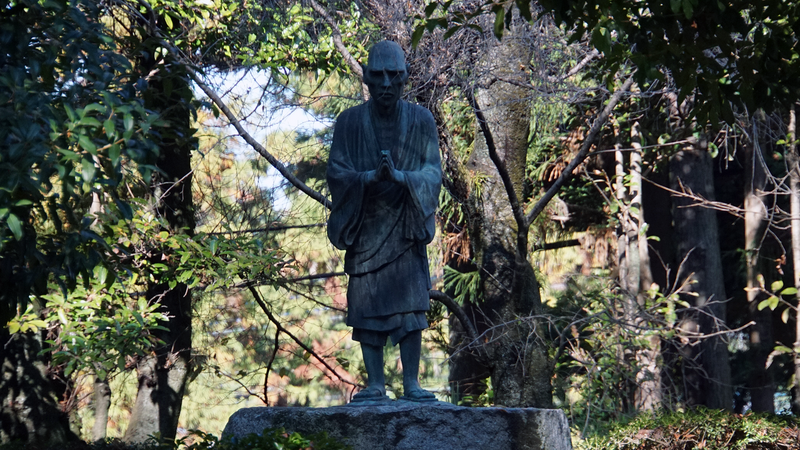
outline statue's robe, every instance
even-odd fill
[[[431,286],[425,245],[433,239],[435,232],[434,214],[437,207],[442,175],[436,126],[431,113],[425,108],[402,101],[398,101],[399,137],[390,149],[381,149],[375,131],[368,102],[342,112],[336,122],[327,170],[327,178],[333,205],[328,222],[328,236],[333,245],[345,251],[345,272],[349,275],[347,324],[354,328],[353,338],[363,343],[384,346],[388,335],[395,345],[410,331],[427,328],[424,312],[429,309],[429,290]],[[407,187],[387,180],[366,187],[367,172],[378,168],[381,158],[381,150],[389,150],[396,169],[405,173]]]

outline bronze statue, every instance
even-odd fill
[[[336,122],[327,173],[333,206],[328,222],[328,236],[334,246],[345,251],[345,272],[349,274],[347,325],[353,326],[353,339],[360,342],[368,377],[367,387],[353,397],[352,402],[379,401],[387,400],[383,367],[383,349],[389,337],[394,345],[399,343],[403,368],[404,400],[421,402],[436,401],[434,395],[420,388],[418,377],[422,330],[428,327],[424,312],[429,309],[429,291],[431,287],[426,247],[435,234],[434,213],[437,208],[442,176],[436,125],[430,112],[425,108],[400,100],[408,75],[404,54],[399,44],[384,40],[370,50],[363,80],[370,91],[370,100],[341,113]]]

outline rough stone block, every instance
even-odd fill
[[[252,433],[259,433],[266,428],[282,427],[291,432],[310,434],[326,431],[328,435],[351,445],[354,450],[535,450],[572,450],[566,416],[559,410],[527,408],[467,408],[440,402],[425,404],[405,402],[394,402],[390,405],[342,406],[325,408],[277,407],[245,408],[233,413],[222,435],[240,437]]]

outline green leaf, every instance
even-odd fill
[[[126,131],[132,131],[134,122],[132,115],[126,113],[124,117],[124,126]]]
[[[113,121],[109,119],[108,119],[103,122],[103,127],[105,132],[108,139],[111,139],[112,137],[115,133],[115,126]]]
[[[438,6],[438,2],[434,1],[430,2],[425,8],[425,13],[426,17],[431,17],[431,16],[437,8]]]
[[[94,179],[96,172],[96,167],[92,161],[88,159],[84,158],[81,162],[82,166],[82,170],[81,174],[83,179],[85,183],[91,183]]]
[[[105,266],[100,265],[95,268],[95,276],[100,284],[105,285],[108,278],[109,271],[108,270]]]
[[[530,0],[515,0],[521,16],[523,18],[530,23],[532,20],[532,16],[530,6]]]
[[[65,111],[67,114],[69,121],[74,122],[78,120],[77,114],[76,114],[74,110],[69,104],[65,105]]]
[[[92,103],[83,108],[80,112],[80,116],[82,119],[90,112],[95,111],[99,112],[103,112],[105,111],[105,107],[98,103]]]
[[[778,291],[782,288],[784,284],[782,280],[777,280],[771,284],[771,289],[773,292],[777,292]]]
[[[125,219],[127,220],[131,220],[133,216],[133,212],[131,207],[125,202],[118,199],[115,202],[115,203]]]
[[[192,271],[187,270],[180,273],[176,278],[178,282],[183,283],[190,279],[192,275]]]
[[[505,10],[502,6],[494,8],[495,16],[494,26],[493,30],[495,37],[499,40],[501,40],[503,35],[504,30]]]
[[[682,5],[685,16],[687,20],[691,19],[693,15],[693,11],[694,5],[692,4],[692,0],[683,0]]]
[[[772,296],[765,300],[764,300],[758,304],[758,309],[759,311],[764,309],[768,307],[772,310],[773,310],[777,307],[779,303],[779,299],[774,296]]]
[[[172,29],[173,27],[173,23],[172,19],[169,14],[165,14],[163,17],[168,29]]]
[[[100,127],[101,123],[96,119],[92,117],[84,117],[79,121],[79,125],[81,125],[93,127]]]
[[[22,223],[16,215],[12,213],[6,219],[7,225],[14,235],[15,239],[19,241],[22,239],[23,235]]]
[[[787,308],[782,312],[781,317],[782,322],[786,324],[788,321],[789,317],[790,309]]]
[[[80,135],[79,139],[79,143],[82,148],[88,152],[93,155],[97,155],[97,148],[96,146],[87,135]]]
[[[459,30],[463,27],[459,25],[451,27],[447,30],[443,36],[443,40],[445,40],[449,38]]]
[[[781,295],[786,295],[788,296],[795,295],[798,293],[798,289],[795,287],[787,287],[781,291]]]
[[[412,47],[416,48],[423,35],[425,31],[425,26],[423,25],[419,25],[414,31],[412,35]]]
[[[118,165],[120,156],[120,148],[118,144],[114,144],[109,147],[109,152],[108,156],[111,161],[113,166],[115,167]]]

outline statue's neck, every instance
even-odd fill
[[[370,102],[371,113],[374,132],[381,149],[386,150],[393,148],[400,136],[399,124],[400,110],[399,102],[387,110],[381,111],[379,106],[374,102]]]
[[[370,101],[370,111],[373,117],[377,120],[382,123],[388,123],[395,122],[399,116],[399,101],[392,106],[384,107],[380,105],[374,101]]]

